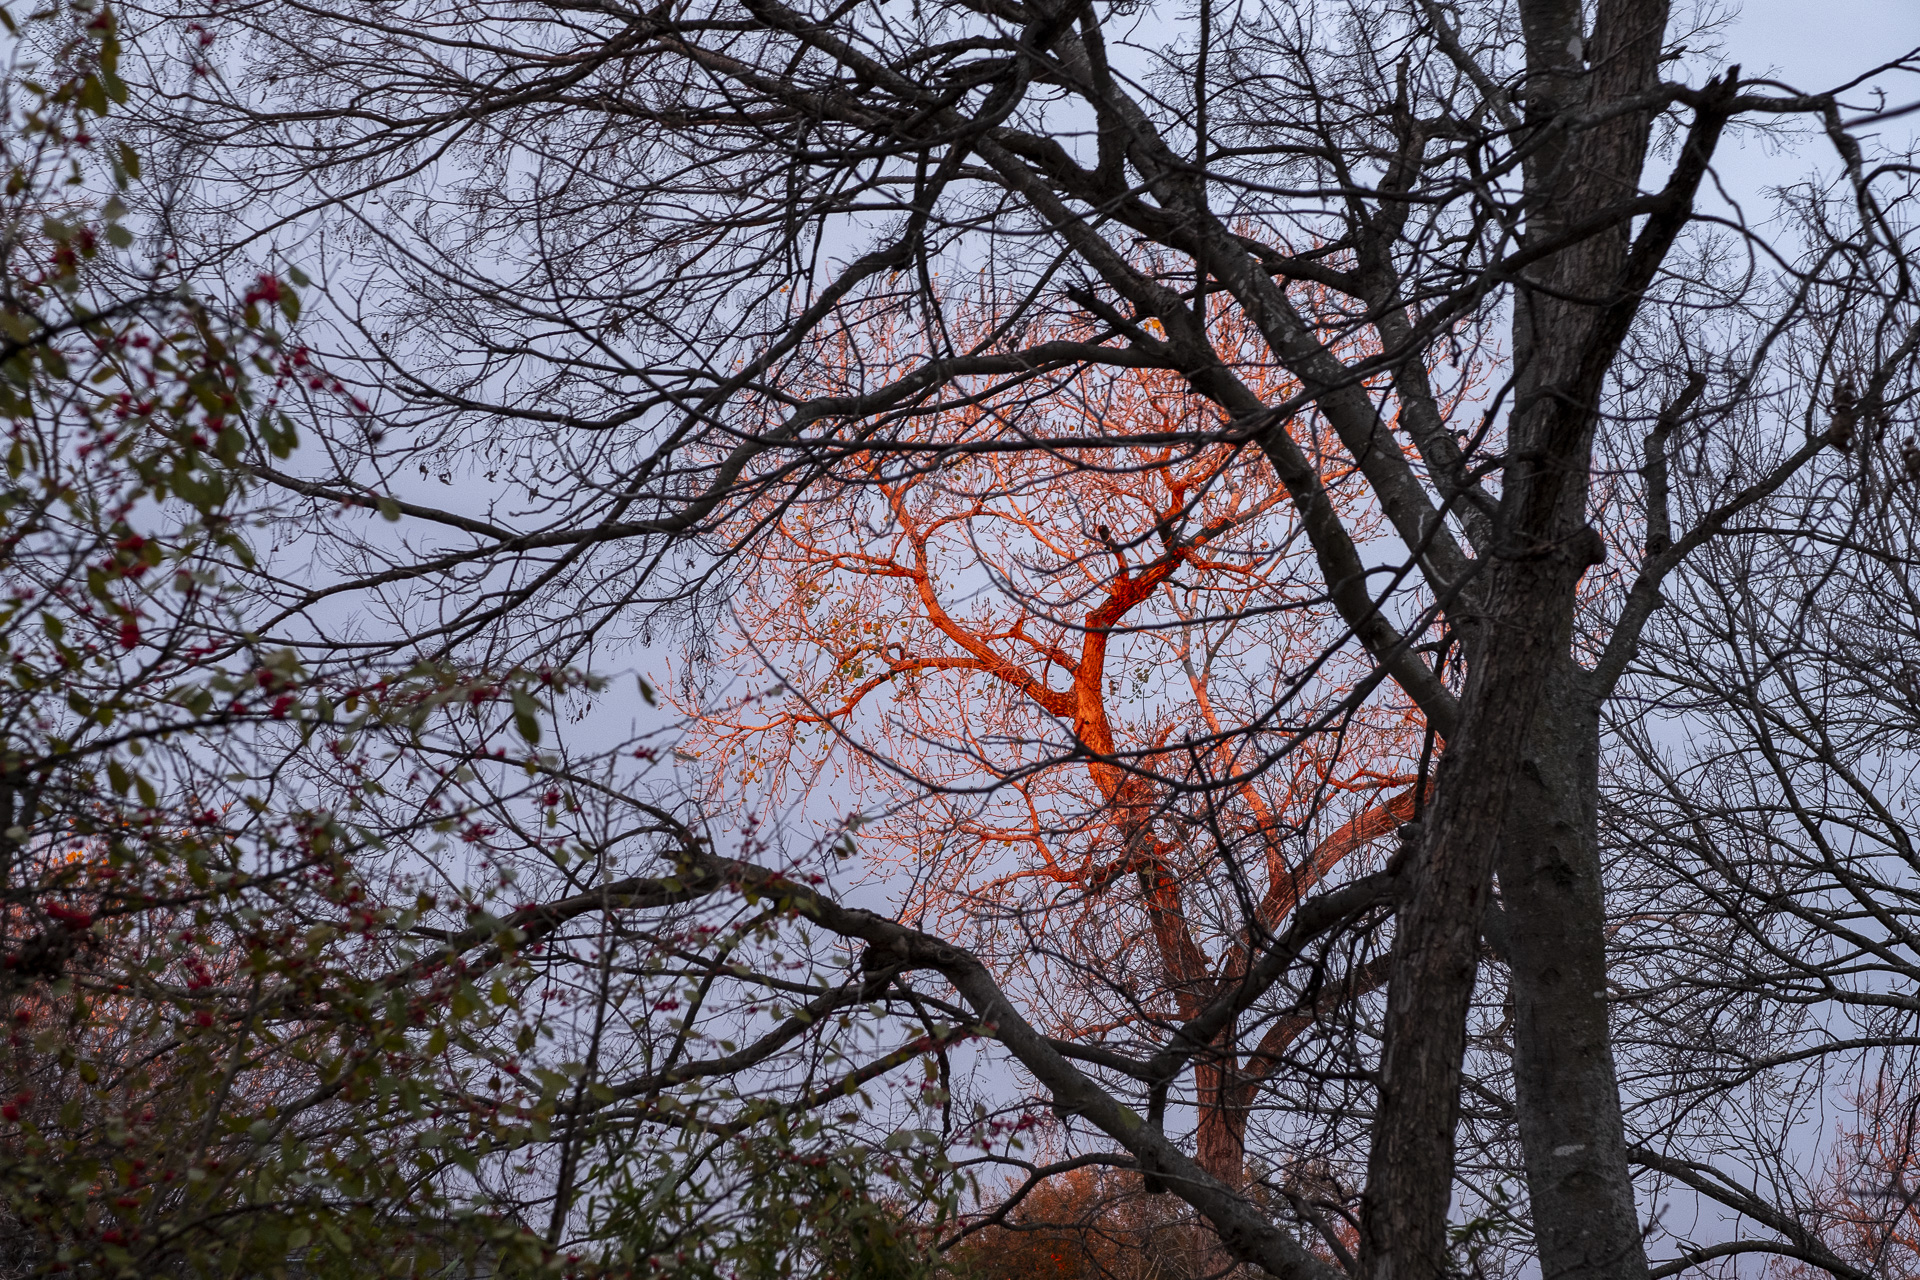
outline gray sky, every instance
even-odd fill
[[[1775,68],[1783,78],[1807,90],[1823,89],[1870,66],[1920,45],[1920,0],[1744,0],[1740,17],[1727,36],[1727,52],[1750,75]],[[1920,85],[1908,85],[1913,94],[1901,102],[1920,99]]]
[[[1746,77],[1770,75],[1806,92],[1824,91],[1920,46],[1920,0],[1747,0],[1738,5],[1739,16],[1723,36],[1728,60],[1740,64]],[[1788,161],[1783,170],[1780,156],[1766,157],[1761,147],[1749,144],[1741,149],[1751,154],[1736,158],[1721,152],[1722,168],[1752,171],[1758,182],[1789,180],[1804,173],[1806,160]],[[1885,91],[1888,108],[1920,101],[1920,76],[1893,76],[1876,81]],[[1898,145],[1912,139],[1920,125],[1920,112],[1876,127],[1885,142]],[[1873,106],[1872,88],[1864,86],[1847,94],[1847,99],[1867,109]],[[1795,148],[1801,155],[1826,160],[1832,151]],[[1772,171],[1760,178],[1762,167]]]

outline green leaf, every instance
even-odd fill
[[[531,745],[538,745],[541,735],[541,728],[538,715],[539,708],[534,698],[523,689],[515,688],[510,694],[513,713],[513,720],[516,730]]]
[[[88,76],[81,79],[76,88],[76,100],[79,106],[100,116],[105,116],[109,109],[109,100],[107,88],[99,76]]]

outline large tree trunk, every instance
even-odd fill
[[[1583,671],[1563,660],[1531,733],[1497,860],[1514,1019],[1514,1075],[1519,1128],[1543,1274],[1561,1280],[1618,1280],[1646,1274],[1647,1266],[1628,1162],[1607,1013],[1603,890],[1597,836],[1598,706]]]
[[[1196,1062],[1195,1075],[1197,1113],[1195,1163],[1224,1185],[1237,1191],[1246,1186],[1245,1141],[1249,1093],[1236,1067],[1237,1054],[1223,1051],[1216,1060]],[[1195,1225],[1194,1242],[1197,1273],[1218,1280],[1233,1280],[1256,1273],[1242,1266],[1211,1225],[1203,1221]]]
[[[1531,267],[1515,294],[1513,332],[1516,377],[1498,512],[1481,579],[1451,617],[1465,642],[1468,670],[1457,734],[1448,743],[1415,882],[1398,918],[1360,1264],[1365,1280],[1428,1280],[1445,1269],[1461,1060],[1494,853],[1514,817],[1532,801],[1526,756],[1540,720],[1558,721],[1573,709],[1548,697],[1568,666],[1577,579],[1605,550],[1585,521],[1592,446],[1606,376],[1654,271],[1681,228],[1720,124],[1710,119],[1690,142],[1671,184],[1672,207],[1650,218],[1632,256],[1628,224],[1572,240]],[[1650,111],[1605,109],[1643,95],[1657,82],[1667,0],[1602,0],[1588,40],[1580,0],[1520,0],[1527,55],[1527,241],[1541,246],[1637,193],[1651,125]],[[1585,1193],[1631,1209],[1631,1184],[1620,1171],[1585,1165],[1568,1181],[1554,1177],[1555,1146],[1536,1152],[1529,1143],[1528,1161],[1548,1170],[1534,1212],[1566,1224]],[[1579,1058],[1581,1044],[1561,1041],[1584,1027],[1537,1017],[1532,1052],[1551,1064]],[[1628,1259],[1631,1249],[1612,1232],[1617,1214],[1553,1248]],[[1591,1112],[1618,1108],[1617,1093],[1590,1078],[1580,1083],[1583,1125],[1604,1126]],[[1596,904],[1583,928],[1601,928]],[[1571,122],[1582,112],[1598,113],[1578,128]],[[1590,1188],[1588,1173],[1615,1184]]]
[[[1487,901],[1494,854],[1519,776],[1524,745],[1542,703],[1549,673],[1563,653],[1567,626],[1551,623],[1556,611],[1570,624],[1572,587],[1593,554],[1593,535],[1578,525],[1549,552],[1492,565],[1488,604],[1469,646],[1470,663],[1460,731],[1441,760],[1430,823],[1396,927],[1381,1074],[1364,1209],[1361,1268],[1365,1280],[1430,1280],[1448,1270],[1447,1212],[1452,1192],[1456,1124],[1466,1019],[1477,970],[1481,921]],[[1509,520],[1505,536],[1550,544],[1546,529]]]

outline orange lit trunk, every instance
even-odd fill
[[[1245,1180],[1245,1146],[1248,1115],[1248,1084],[1237,1069],[1235,1055],[1227,1055],[1216,1061],[1204,1061],[1196,1065],[1195,1075],[1198,1117],[1196,1140],[1196,1160],[1205,1171],[1229,1186],[1238,1188]]]

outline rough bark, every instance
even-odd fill
[[[1245,1139],[1250,1091],[1237,1066],[1238,1053],[1230,1050],[1215,1061],[1202,1061],[1195,1068],[1198,1120],[1196,1131],[1196,1162],[1212,1176],[1228,1186],[1239,1187],[1245,1183]]]
[[[1547,544],[1547,551],[1492,565],[1490,598],[1472,645],[1461,733],[1448,747],[1437,776],[1437,793],[1410,897],[1399,912],[1388,999],[1386,1039],[1363,1219],[1361,1273],[1370,1280],[1429,1280],[1447,1269],[1447,1212],[1452,1190],[1456,1124],[1466,1019],[1477,969],[1480,922],[1487,903],[1493,856],[1518,778],[1523,746],[1540,706],[1565,628],[1540,624],[1558,610],[1570,617],[1571,588],[1593,556],[1596,538],[1579,528],[1554,547],[1534,512],[1554,513],[1554,504],[1514,504],[1515,486],[1502,504],[1503,538]]]
[[[1597,840],[1598,708],[1585,672],[1563,660],[1530,736],[1497,860],[1514,1022],[1514,1078],[1518,1122],[1543,1274],[1561,1280],[1618,1280],[1647,1274],[1647,1263],[1634,1198],[1608,1024],[1603,889]]]
[[[1513,334],[1517,376],[1501,498],[1478,592],[1453,615],[1469,659],[1459,733],[1449,741],[1412,897],[1399,914],[1360,1260],[1366,1280],[1426,1280],[1447,1268],[1447,1225],[1465,1025],[1495,849],[1528,796],[1526,752],[1539,720],[1556,721],[1572,708],[1547,694],[1568,660],[1576,588],[1581,572],[1604,554],[1597,534],[1585,525],[1592,443],[1605,376],[1650,278],[1681,226],[1718,125],[1692,140],[1669,188],[1682,201],[1649,221],[1636,247],[1626,226],[1584,239],[1539,263],[1516,292]],[[1526,169],[1529,240],[1552,236],[1637,193],[1651,124],[1647,110],[1615,111],[1580,131],[1570,127],[1574,112],[1639,96],[1655,83],[1667,12],[1665,0],[1617,0],[1599,5],[1593,38],[1586,40],[1579,0],[1531,0],[1520,5],[1528,58],[1526,117],[1532,149]],[[1567,1223],[1594,1189],[1581,1176],[1568,1183],[1548,1177],[1534,1211]],[[1568,1247],[1580,1255],[1632,1257],[1638,1232],[1617,1239],[1610,1216]],[[1579,1051],[1556,1037],[1578,1029],[1541,1019],[1533,1052],[1555,1062]],[[1582,1082],[1582,1113],[1619,1109],[1609,1072]],[[1632,1198],[1623,1167],[1605,1196]],[[1542,1252],[1544,1272],[1557,1277],[1567,1258]],[[1551,1147],[1527,1160],[1554,1160]]]

